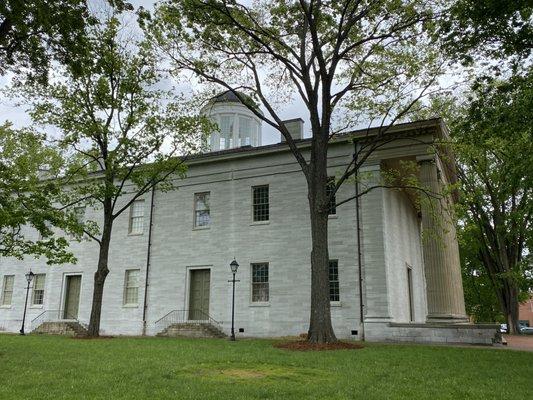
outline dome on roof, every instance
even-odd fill
[[[212,102],[215,103],[236,103],[243,104],[234,92],[230,90],[221,93],[213,97]],[[245,101],[247,103],[254,106],[255,108],[259,108],[258,107],[257,103],[249,96],[243,93],[239,92],[239,94]]]
[[[202,108],[201,112],[206,115],[217,125],[217,129],[211,133],[208,139],[210,150],[215,151],[223,150],[245,146],[261,146],[262,142],[261,127],[261,118],[258,117],[257,113],[263,114],[251,97],[240,92],[238,94],[243,99],[242,103],[234,92],[228,90],[215,96]]]

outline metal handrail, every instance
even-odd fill
[[[154,323],[156,330],[161,331],[165,329],[171,325],[179,323],[198,323],[196,324],[205,323],[209,323],[215,326],[220,329],[222,328],[222,323],[214,319],[202,310],[198,309],[185,309],[183,310],[173,310],[169,312],[159,319]],[[189,319],[190,315],[198,316],[203,318]]]
[[[68,318],[68,314],[66,319],[64,316],[65,310],[60,309],[56,310],[45,310],[38,315],[38,316],[31,320],[31,329],[34,330],[40,325],[45,322],[54,321],[76,321],[81,324],[78,318]]]

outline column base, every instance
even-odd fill
[[[438,323],[455,324],[459,324],[470,323],[469,317],[465,315],[455,314],[428,314],[426,321],[429,323]]]

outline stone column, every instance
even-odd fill
[[[423,249],[428,311],[427,322],[444,322],[455,323],[468,321],[465,309],[458,244],[452,216],[451,198],[432,198],[421,192],[422,230],[423,234],[422,243]],[[420,180],[422,185],[438,196],[442,195],[443,180],[439,168],[439,159],[434,156],[417,157],[420,169]]]

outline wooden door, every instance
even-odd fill
[[[209,311],[210,285],[210,269],[199,269],[197,270],[191,270],[190,279],[189,313],[189,320],[204,320],[208,319]]]
[[[72,275],[66,277],[66,284],[65,303],[63,319],[77,319],[78,317],[79,302],[81,285],[81,275]]]

